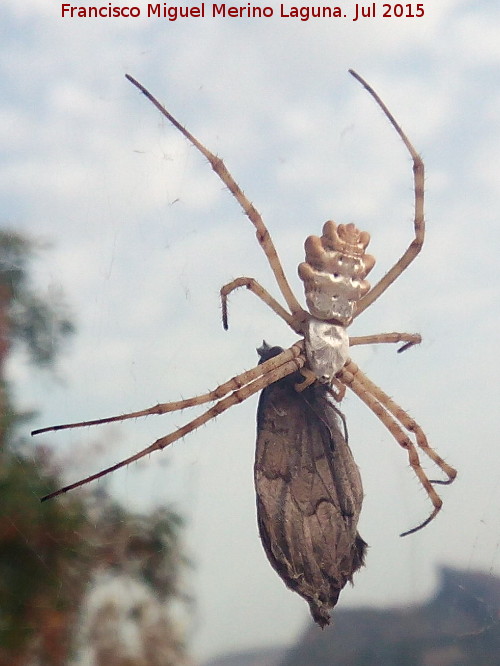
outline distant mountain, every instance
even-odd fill
[[[424,605],[407,608],[396,608],[387,610],[365,609],[336,611],[331,626],[322,631],[314,626],[308,628],[299,643],[290,651],[278,666],[500,666],[500,579],[487,574],[466,572],[449,568],[441,568],[439,589],[432,599]]]
[[[203,666],[280,666],[287,651],[286,648],[274,648],[270,649],[250,650],[249,651],[234,653],[217,658],[204,663]]]
[[[292,649],[257,650],[229,655],[210,661],[202,666],[500,666],[500,579],[489,574],[469,572],[442,567],[437,593],[427,602],[420,606],[379,610],[370,608],[349,610],[337,609],[333,615],[332,625],[323,630],[311,623],[298,643]]]

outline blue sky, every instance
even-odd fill
[[[265,219],[296,294],[303,299],[297,272],[306,235],[319,233],[325,220],[353,222],[373,235],[369,250],[378,260],[370,278],[373,283],[400,256],[412,238],[412,165],[403,146],[373,101],[346,71],[353,67],[375,87],[426,161],[426,243],[419,259],[353,326],[351,334],[397,331],[422,332],[424,343],[400,356],[387,346],[353,349],[353,360],[422,425],[432,445],[460,472],[456,484],[441,491],[445,504],[440,516],[422,532],[402,540],[397,535],[422,520],[431,509],[400,448],[374,416],[350,393],[344,402],[353,452],[361,469],[366,495],[359,531],[370,545],[366,566],[341,596],[341,605],[411,603],[431,592],[438,563],[500,573],[498,390],[498,290],[500,114],[500,11],[494,2],[424,1],[424,18],[318,19],[305,22],[289,19],[63,19],[54,0],[3,0],[0,47],[0,196],[2,223],[50,243],[34,265],[41,293],[64,292],[79,329],[52,377],[36,374],[19,353],[9,367],[22,406],[41,410],[40,425],[110,415],[200,393],[253,366],[261,339],[284,346],[294,342],[294,333],[249,293],[234,293],[230,305],[230,331],[222,331],[218,298],[219,286],[242,274],[253,276],[275,295],[279,295],[251,225],[203,159],[123,77],[128,72],[149,88],[208,148],[220,155]],[[187,519],[186,547],[195,567],[187,583],[198,599],[197,620],[187,629],[196,656],[205,658],[227,650],[292,641],[308,620],[306,604],[287,590],[266,562],[257,534],[252,479],[256,397],[171,447],[114,475],[106,485],[131,510],[144,510],[165,502],[175,504]],[[145,446],[191,418],[188,413],[44,437],[67,463],[68,482],[97,470]],[[344,2],[350,17],[354,3]]]

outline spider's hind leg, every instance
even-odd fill
[[[223,160],[209,150],[182,125],[170,113],[146,88],[130,75],[126,74],[126,78],[168,119],[170,123],[188,139],[191,143],[209,162],[212,168],[236,200],[255,228],[257,240],[267,258],[270,267],[274,274],[278,286],[291,312],[295,315],[300,313],[302,309],[288,282],[275,247],[268,230],[260,214],[244,193],[225,165]]]
[[[359,75],[350,68],[349,73],[356,78],[372,97],[381,109],[401,139],[411,157],[413,164],[414,194],[414,238],[402,256],[368,293],[358,301],[355,318],[384,293],[387,289],[409,265],[419,253],[423,245],[425,233],[424,206],[424,164],[421,158],[401,127],[380,97],[370,85]]]

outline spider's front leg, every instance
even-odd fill
[[[398,405],[383,391],[364,375],[355,363],[349,360],[337,375],[337,379],[350,388],[374,413],[388,429],[400,446],[408,451],[409,463],[428,495],[433,505],[434,509],[428,518],[416,527],[401,534],[400,536],[411,534],[421,529],[434,519],[442,507],[442,501],[432,484],[451,484],[457,475],[457,471],[445,462],[429,444],[426,436],[421,427]],[[444,480],[430,480],[422,468],[416,447],[402,428],[414,434],[418,446],[444,473],[448,478]]]
[[[154,415],[161,415],[186,409],[218,400],[230,393],[245,386],[262,377],[283,364],[297,358],[303,354],[303,343],[299,341],[276,357],[261,363],[255,367],[236,376],[206,393],[178,401],[172,401],[164,403],[160,403],[145,409],[113,416],[96,419],[50,426],[33,430],[30,435],[34,436],[49,432],[107,424]]]
[[[263,389],[285,377],[301,370],[306,362],[303,352],[303,342],[298,342],[288,349],[269,359],[255,368],[232,379],[208,394],[176,403],[166,403],[161,406],[161,412],[155,407],[150,410],[144,410],[141,415],[152,413],[164,413],[175,410],[171,409],[172,405],[191,406],[207,402],[207,395],[213,402],[220,393],[223,386],[224,394],[230,394],[218,401],[209,409],[183,426],[165,436],[158,439],[154,443],[135,454],[107,468],[53,492],[42,498],[42,502],[79,487],[107,475],[175,442],[221,414],[233,406],[242,402]],[[131,416],[129,414],[91,422],[49,427],[32,432],[32,435],[51,430],[57,430],[125,419]],[[230,386],[233,391],[225,390]]]

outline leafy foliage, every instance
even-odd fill
[[[106,572],[107,577],[136,581],[135,585],[148,590],[149,607],[141,615],[156,613],[154,622],[139,622],[141,614],[137,613],[138,630],[143,644],[154,645],[155,660],[142,661],[140,645],[133,657],[121,654],[122,645],[112,643],[119,634],[117,623],[100,622],[107,615],[120,619],[113,601],[105,599],[89,622],[89,630],[83,638],[84,645],[92,650],[94,666],[109,666],[113,664],[173,666],[185,664],[185,649],[176,626],[162,604],[179,595],[179,573],[184,562],[179,545],[180,518],[172,511],[161,509],[148,516],[131,515],[102,493],[69,496],[41,505],[39,499],[62,485],[61,474],[48,451],[38,447],[31,458],[19,455],[18,432],[31,415],[19,413],[11,402],[10,389],[5,376],[5,362],[13,346],[24,345],[35,365],[44,368],[52,364],[64,338],[74,330],[61,299],[40,298],[30,283],[29,268],[37,245],[14,232],[0,231],[0,632],[0,666],[66,666],[71,658],[89,590],[98,585],[99,573]]]
[[[40,298],[30,285],[28,267],[36,252],[41,247],[16,232],[0,230],[0,283],[2,290],[4,303],[8,304],[8,313],[11,342],[25,344],[34,364],[41,366],[46,366],[52,363],[64,338],[74,332],[74,327],[69,318],[60,297],[53,295],[44,299]]]

